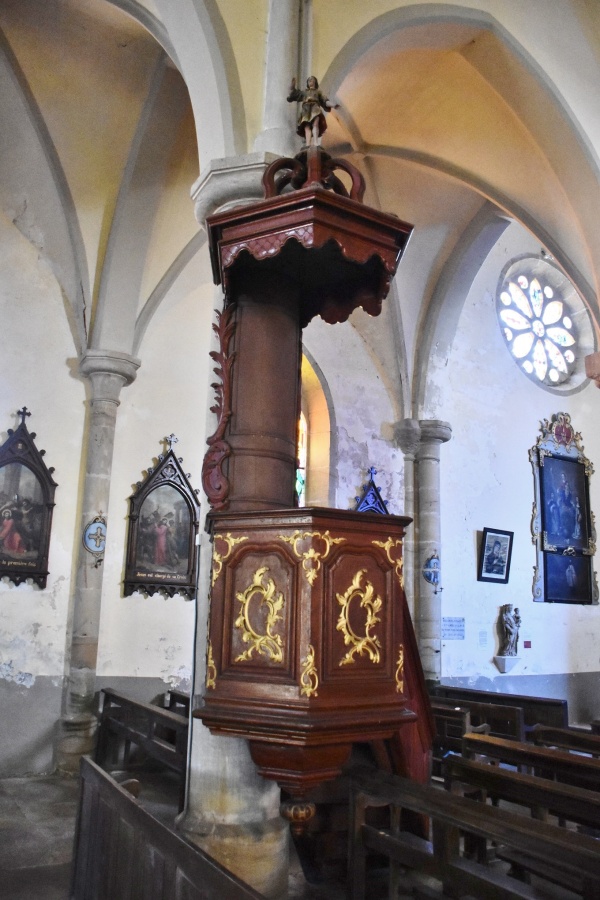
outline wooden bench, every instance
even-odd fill
[[[537,745],[556,748],[588,754],[594,757],[600,757],[600,736],[592,733],[579,730],[551,728],[546,726],[538,725],[531,730],[529,737]]]
[[[514,694],[498,693],[467,688],[442,685],[437,685],[433,688],[432,695],[434,699],[446,698],[453,701],[457,705],[466,704],[470,701],[515,707],[520,707],[523,711],[523,720],[526,733],[537,723],[559,728],[568,728],[568,704],[566,700],[555,698],[548,698]]]
[[[179,774],[179,810],[183,809],[185,798],[185,787],[187,766],[188,718],[155,705],[133,700],[111,689],[104,689],[101,693],[98,736],[94,761],[104,768],[132,768],[134,752],[141,750],[144,755],[162,763]]]
[[[541,868],[554,865],[560,859],[565,874],[572,876],[584,900],[598,900],[600,896],[600,844],[592,838],[469,799],[394,776],[380,773],[354,776],[351,794],[351,804],[353,828],[349,852],[349,891],[351,900],[364,900],[366,884],[365,871],[367,854],[371,852],[386,855],[391,861],[390,898],[396,888],[394,881],[399,865],[438,879],[442,883],[444,894],[455,897],[470,896],[496,900],[515,900],[519,898],[541,898],[547,894],[477,860],[467,859],[461,852],[461,833],[466,832],[480,838],[490,839],[518,852]],[[420,838],[397,827],[378,829],[365,823],[365,812],[369,806],[389,806],[429,817],[431,821],[431,841]]]
[[[74,860],[69,898],[73,900],[149,900],[167,897],[172,900],[264,900],[263,896],[241,881],[198,847],[157,820],[135,799],[96,764],[84,757],[81,763],[80,796],[76,827]]]
[[[190,713],[191,699],[190,695],[181,691],[172,689],[168,691],[165,697],[165,708],[185,716],[189,718]]]
[[[541,777],[594,790],[600,790],[600,760],[574,753],[540,746],[527,742],[523,743],[505,739],[470,733],[463,736],[463,755],[467,758],[482,756],[500,763],[518,767],[522,770],[526,769]]]
[[[526,737],[523,708],[516,706],[510,706],[503,704],[496,704],[490,701],[485,703],[473,700],[464,700],[456,708],[463,708],[468,710],[470,714],[470,721],[473,731],[483,733],[487,725],[487,732],[493,736],[509,738],[520,741],[524,741]],[[438,709],[445,704],[451,709],[455,701],[446,698],[436,699],[434,703]]]
[[[432,770],[434,775],[439,776],[441,772],[441,762],[447,752],[462,752],[462,736],[471,730],[471,720],[469,710],[464,707],[449,705],[432,701],[431,709],[435,727],[435,734],[432,747]]]
[[[504,801],[522,808],[533,818],[548,822],[552,821],[560,827],[574,827],[592,830],[597,838],[600,827],[600,793],[534,776],[522,774],[496,766],[469,760],[453,753],[444,758],[443,770],[445,787],[452,792],[485,802],[490,799],[494,804]],[[573,874],[565,874],[560,864],[540,870],[535,861],[528,861],[517,851],[498,846],[492,850],[485,839],[470,843],[469,849],[480,861],[489,859],[491,853],[509,861],[521,871],[534,872],[568,888],[573,885]]]

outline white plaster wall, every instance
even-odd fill
[[[136,381],[122,392],[118,416],[112,477],[100,629],[98,672],[100,676],[154,677],[163,679],[166,686],[189,687],[195,628],[195,604],[178,595],[170,599],[159,595],[147,597],[137,593],[129,597],[122,596],[127,534],[128,498],[164,449],[162,438],[173,433],[180,439],[175,448],[194,487],[201,488],[201,467],[205,449],[206,402],[213,397],[208,386],[213,379],[211,360],[208,356],[213,309],[213,291],[206,256],[193,259],[173,286],[149,325],[140,350],[142,362]],[[201,511],[201,528],[207,511],[205,504]]]
[[[83,383],[71,376],[74,350],[61,292],[55,277],[38,252],[6,218],[0,215],[0,321],[2,325],[2,351],[0,355],[0,442],[6,441],[8,428],[15,428],[20,420],[13,414],[25,404],[33,414],[27,421],[28,429],[36,433],[36,447],[46,450],[46,465],[55,467],[54,479],[57,483],[50,547],[48,583],[44,591],[29,583],[16,587],[5,579],[0,580],[0,679],[29,687],[42,675],[62,679],[70,584],[73,564],[74,516],[77,500],[85,396]]]
[[[597,636],[600,619],[600,607],[537,603],[532,601],[532,576],[536,557],[530,531],[533,496],[533,477],[527,451],[536,443],[540,421],[561,410],[570,413],[574,427],[581,432],[586,455],[598,466],[600,459],[600,431],[597,414],[599,396],[593,383],[571,396],[559,396],[534,385],[520,372],[504,345],[495,314],[495,289],[501,269],[514,256],[528,251],[539,252],[539,246],[517,226],[510,226],[486,260],[467,297],[448,361],[439,361],[430,383],[426,415],[450,421],[454,436],[441,450],[442,556],[442,616],[465,617],[465,640],[442,642],[442,677],[499,677],[492,658],[498,650],[499,637],[496,626],[500,606],[508,602],[520,608],[522,619],[519,648],[521,658],[511,675],[529,675],[596,671],[600,664],[600,647]],[[515,532],[509,584],[503,585],[476,582],[479,533],[486,526]],[[597,475],[591,478],[591,505],[598,515],[600,508],[600,481]],[[531,640],[531,649],[523,649],[523,640]]]
[[[356,504],[355,498],[362,495],[362,486],[368,479],[368,469],[372,464],[377,470],[376,482],[391,514],[403,514],[403,455],[393,443],[394,410],[392,404],[365,344],[350,322],[330,325],[315,317],[303,332],[303,342],[325,376],[334,411],[335,433],[332,437],[331,463],[335,488],[335,508],[354,509]]]

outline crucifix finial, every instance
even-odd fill
[[[173,444],[178,443],[178,439],[172,432],[169,436],[164,438],[168,446],[168,451],[172,450],[172,448]]]
[[[374,478],[377,473],[377,471],[375,467],[373,466],[371,466],[368,471],[372,480],[374,480]]]
[[[32,412],[28,411],[28,410],[26,406],[24,406],[21,410],[17,411],[17,416],[18,414],[21,418],[21,424],[24,424],[25,422],[26,417],[30,417]]]

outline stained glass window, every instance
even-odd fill
[[[307,458],[308,430],[306,417],[302,411],[298,421],[298,431],[297,454],[298,463],[296,471],[296,487],[297,503],[298,507],[304,507],[306,504],[306,480]]]
[[[578,348],[578,336],[568,303],[561,293],[546,280],[541,272],[533,273],[524,259],[520,271],[512,265],[500,286],[497,302],[497,312],[502,334],[511,354],[524,373],[536,382],[555,387],[567,381],[574,371]]]

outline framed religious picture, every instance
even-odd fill
[[[593,564],[596,537],[594,518],[590,505],[589,480],[594,468],[584,453],[581,435],[574,430],[569,414],[557,412],[551,419],[542,421],[537,443],[529,452],[533,469],[535,494],[531,527],[533,540],[536,546],[537,563],[534,569],[533,596],[537,601],[588,604],[598,601],[598,589]]]
[[[544,575],[545,579],[545,597],[547,602],[578,603],[589,603],[592,590],[592,568],[591,557],[582,555],[558,554],[548,553],[545,557]]]
[[[577,458],[570,458],[545,450],[539,450],[539,474],[541,499],[542,545],[544,550],[552,551],[563,550],[570,547],[582,552],[589,550],[591,542],[591,520],[589,498],[589,481],[584,460]]]
[[[489,528],[484,528],[480,549],[477,579],[484,582],[492,582],[506,584],[509,578],[513,539],[513,532]]]
[[[171,597],[178,593],[192,600],[196,595],[198,551],[197,540],[199,526],[200,506],[196,494],[181,466],[183,460],[175,455],[172,445],[178,441],[173,434],[164,439],[168,445],[168,453],[158,456],[158,466],[148,469],[146,479],[138,484],[136,492],[130,497],[129,525],[124,590],[126,597],[137,591],[147,594],[164,593]]]
[[[8,438],[0,448],[0,577],[6,577],[16,585],[30,579],[41,588],[45,588],[47,582],[49,549],[55,490],[57,486],[52,477],[53,468],[48,468],[43,458],[46,451],[37,449],[34,442],[37,434],[28,431],[24,420],[32,414],[24,406],[18,413],[22,420],[16,430],[8,429]]]

